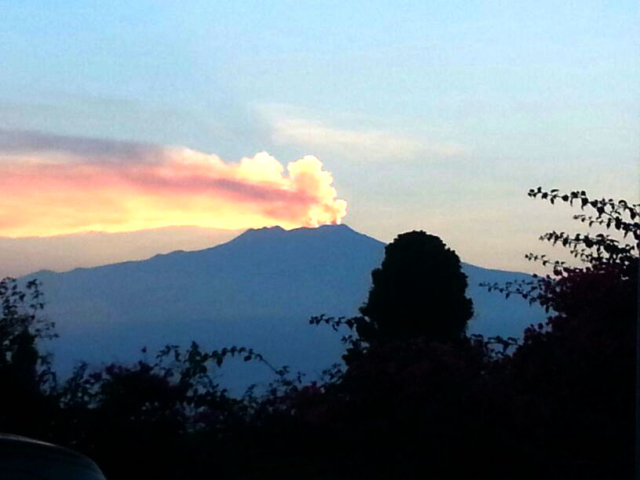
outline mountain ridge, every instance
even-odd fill
[[[50,343],[59,371],[68,372],[80,359],[93,363],[136,360],[142,346],[157,350],[167,344],[188,345],[193,339],[209,349],[241,344],[261,352],[273,362],[314,374],[339,360],[343,347],[338,336],[328,328],[308,326],[308,320],[312,315],[353,316],[369,294],[371,270],[379,266],[384,256],[384,243],[356,231],[345,225],[284,230],[273,228],[250,230],[223,244],[197,251],[177,251],[141,260],[61,272],[40,272],[24,277],[41,279],[49,317],[56,322],[61,338]],[[540,312],[521,299],[505,300],[501,295],[487,292],[478,283],[530,278],[524,274],[497,271],[463,264],[469,280],[468,293],[474,301],[476,314],[470,323],[470,332],[490,335],[519,336],[526,325],[541,320]],[[258,378],[245,370],[224,370],[228,382],[236,386]]]

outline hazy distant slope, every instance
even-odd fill
[[[78,266],[91,267],[134,259],[144,259],[156,253],[167,253],[177,249],[192,250],[199,250],[228,241],[238,235],[242,231],[204,228],[192,226],[175,226],[130,232],[116,233],[93,232],[43,237],[9,238],[0,236],[0,278],[8,276],[22,276],[38,270],[47,269],[58,271],[65,271]]]
[[[42,272],[33,275],[43,281],[47,302],[47,312],[56,323],[61,337],[52,344],[60,369],[67,370],[72,363],[81,359],[97,362],[114,359],[129,360],[137,358],[140,347],[147,346],[152,350],[168,343],[185,343],[195,340],[210,348],[228,345],[246,345],[260,350],[274,362],[313,372],[338,360],[342,349],[338,336],[326,328],[308,326],[309,316],[324,313],[331,315],[353,315],[366,298],[370,283],[370,271],[381,263],[384,253],[384,244],[342,225],[286,231],[278,227],[248,231],[225,244],[196,252],[175,252],[141,261],[123,263],[62,273]],[[528,324],[541,318],[541,312],[519,299],[505,299],[478,286],[479,282],[505,281],[526,275],[491,270],[465,265],[477,314],[470,325],[470,331],[490,334],[517,335]],[[260,379],[259,371],[232,367],[225,375],[247,377],[227,379],[233,384],[246,384],[247,379]]]

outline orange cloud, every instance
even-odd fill
[[[81,140],[76,143],[67,137],[48,137],[38,133],[32,145],[30,135],[23,132],[18,136],[0,132],[0,236],[43,236],[75,233],[84,231],[125,232],[176,225],[195,225],[203,227],[233,229],[278,225],[288,228],[339,223],[346,214],[346,202],[337,198],[332,175],[323,169],[322,162],[314,156],[306,156],[287,165],[287,169],[275,158],[264,151],[237,163],[227,163],[217,156],[183,148],[165,148],[124,145],[118,146],[118,142]]]

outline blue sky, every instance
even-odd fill
[[[234,160],[265,150],[286,163],[306,154],[317,155],[334,175],[337,192],[350,203],[346,224],[387,241],[402,231],[421,228],[440,235],[468,261],[493,267],[526,269],[523,254],[537,248],[537,235],[549,228],[567,228],[572,211],[544,206],[525,197],[527,189],[536,186],[583,189],[601,195],[639,199],[640,105],[640,18],[636,1],[314,1],[85,1],[0,1],[0,130],[32,130],[54,134],[186,146]]]

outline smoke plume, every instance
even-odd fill
[[[76,139],[24,132],[5,132],[0,132],[0,236],[49,236],[87,231],[122,232],[181,225],[191,225],[213,228],[238,229],[277,225],[287,228],[340,223],[346,212],[346,202],[337,198],[331,173],[324,170],[321,160],[313,156],[306,156],[285,165],[264,151],[234,163],[224,161],[218,156],[185,148],[148,146],[103,140]]]

